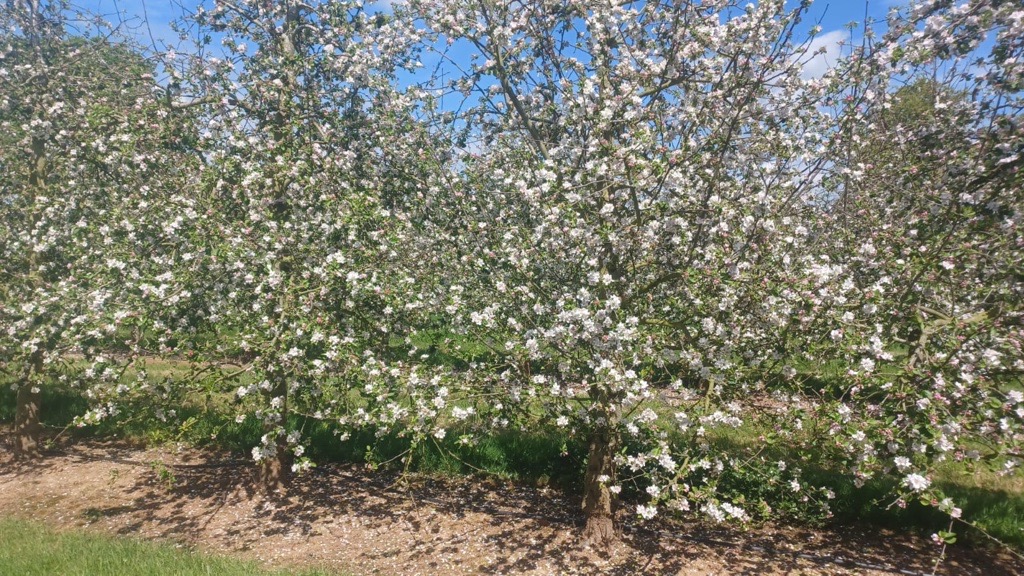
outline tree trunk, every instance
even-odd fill
[[[16,403],[16,414],[13,428],[14,440],[14,456],[18,459],[29,459],[38,456],[40,441],[41,425],[40,421],[41,393],[36,382],[40,377],[42,369],[42,355],[36,352],[30,360],[31,365],[28,376],[18,389]]]
[[[280,409],[280,422],[266,422],[264,433],[274,435],[275,454],[261,460],[259,478],[261,489],[267,493],[280,492],[286,491],[290,484],[291,479],[292,453],[287,444],[287,440],[284,432],[280,431],[279,425],[286,428],[288,423],[288,391],[287,384],[283,376],[275,375],[275,385],[265,399],[269,402],[274,398],[282,398]]]
[[[284,438],[279,436],[276,441],[276,450],[275,455],[261,460],[259,478],[261,489],[268,493],[285,492],[290,485],[291,477],[292,455]]]
[[[585,525],[582,538],[584,544],[598,550],[605,550],[619,540],[613,520],[613,497],[608,485],[615,480],[615,471],[613,459],[614,451],[614,440],[613,431],[606,429],[601,429],[594,432],[591,437],[586,471],[584,481],[584,492],[583,509],[585,517]],[[606,476],[611,480],[604,482],[600,481],[601,476]]]

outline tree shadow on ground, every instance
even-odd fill
[[[604,553],[581,548],[577,540],[583,522],[575,496],[557,491],[484,478],[445,478],[410,476],[352,465],[326,464],[296,479],[286,494],[263,494],[257,488],[253,462],[218,453],[191,450],[156,452],[122,444],[96,442],[50,450],[39,460],[21,464],[0,457],[0,471],[7,483],[34,482],[51,474],[73,474],[89,465],[95,483],[111,494],[98,501],[79,501],[72,516],[119,533],[159,538],[220,550],[246,551],[277,565],[327,566],[351,573],[405,573],[413,571],[441,574],[558,573],[591,574],[865,574],[928,574],[940,552],[925,540],[866,528],[817,529],[766,527],[746,531],[692,522],[686,524],[663,520],[639,523],[623,511],[618,520],[623,529],[623,541]],[[1024,573],[1024,563],[990,550],[953,546],[937,574],[1007,575]],[[53,500],[52,506],[71,505],[64,501]]]

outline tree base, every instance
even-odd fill
[[[269,494],[274,493],[285,493],[290,486],[292,475],[291,468],[292,462],[291,453],[282,447],[278,447],[277,455],[271,458],[265,459],[260,463],[259,474],[259,489],[264,492]]]
[[[614,497],[606,483],[613,480],[615,476],[615,468],[613,459],[615,438],[609,430],[597,430],[591,435],[587,466],[584,479],[584,498],[582,506],[586,521],[582,536],[583,545],[604,553],[618,541],[618,535],[613,521]]]
[[[613,522],[612,518],[608,516],[591,516],[586,519],[586,523],[581,538],[581,542],[584,546],[599,551],[607,550],[615,545],[619,542],[619,538]]]
[[[15,422],[12,430],[14,443],[13,452],[15,459],[22,460],[32,459],[39,456],[41,427],[40,418],[41,393],[37,391],[33,392],[31,385],[23,385],[18,390]]]

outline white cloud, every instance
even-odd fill
[[[837,64],[842,54],[842,48],[841,43],[848,39],[848,31],[840,29],[818,35],[809,42],[806,50],[798,59],[802,66],[801,77],[806,80],[820,77]]]

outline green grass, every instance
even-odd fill
[[[975,545],[995,544],[994,539],[1019,551],[1024,551],[1024,477],[999,475],[980,466],[971,473],[963,463],[948,461],[939,467],[932,476],[935,487],[962,509],[962,521],[954,522],[953,529],[960,542]],[[836,497],[828,503],[833,516],[829,523],[840,526],[853,525],[880,527],[927,536],[949,526],[950,517],[933,506],[912,500],[898,507],[894,494],[898,491],[898,480],[884,477],[873,478],[858,487],[850,475],[834,469],[827,461],[819,461],[820,453],[810,453],[810,459],[803,468],[803,478],[812,486],[828,487],[834,491]],[[752,482],[741,475],[727,475],[720,487],[723,491],[765,497],[779,513],[793,503],[786,489],[779,490]],[[757,430],[746,426],[717,439],[716,443],[729,451],[737,451],[756,443]],[[779,444],[764,452],[768,464],[782,457],[786,446]],[[804,511],[791,507],[795,512],[787,517],[798,522],[817,523],[813,515],[804,516]]]
[[[1008,479],[981,472],[976,478],[967,478],[959,471],[951,468],[937,472],[935,486],[964,510],[961,518],[975,526],[968,526],[960,522],[953,523],[953,531],[957,534],[960,542],[976,545],[996,544],[990,536],[1018,551],[1024,550],[1024,492],[1022,479]],[[859,524],[927,535],[947,528],[951,518],[932,506],[927,506],[915,500],[907,503],[905,507],[896,506],[891,494],[895,481],[883,479],[870,480],[858,489],[849,477],[826,471],[807,471],[806,477],[813,484],[831,486],[837,495],[830,507],[835,516],[833,522],[839,525]]]
[[[89,407],[89,403],[79,392],[62,387],[52,386],[43,386],[42,391],[42,400],[41,421],[44,426],[55,428],[62,428],[72,422],[75,416],[83,414]],[[12,391],[8,382],[0,382],[0,422],[7,423],[14,420],[16,408],[16,392]]]
[[[167,544],[150,543],[122,537],[114,537],[83,532],[57,532],[30,521],[0,517],[0,576],[98,576],[131,574],[137,576],[185,576],[189,575],[254,576],[283,576],[287,574],[300,574],[304,576],[327,575],[325,571],[269,571],[252,562],[205,554]]]
[[[473,444],[458,443],[459,431],[454,428],[442,442],[431,438],[414,448],[409,438],[395,431],[378,437],[375,430],[368,427],[354,431],[348,440],[340,441],[334,423],[292,415],[290,428],[301,430],[306,443],[308,455],[316,462],[375,464],[388,462],[392,466],[401,466],[401,456],[412,449],[414,457],[408,470],[420,473],[447,476],[483,474],[532,484],[539,481],[570,490],[580,489],[586,448],[580,441],[567,438],[555,431],[507,431],[480,438]],[[239,423],[216,402],[211,405],[200,402],[196,405],[180,407],[176,421],[161,422],[151,417],[113,418],[85,428],[70,427],[63,433],[65,437],[119,438],[154,445],[172,442],[182,442],[195,446],[206,446],[247,456],[252,447],[259,443],[263,430],[257,419],[248,418]],[[43,388],[42,421],[48,429],[55,432],[63,430],[89,406],[77,391],[57,386]],[[14,416],[15,394],[8,389],[0,389],[0,423],[11,422]]]
[[[290,428],[301,430],[307,447],[307,454],[316,462],[375,464],[387,463],[388,468],[402,468],[403,456],[411,452],[413,456],[408,471],[443,476],[460,476],[480,474],[533,484],[539,481],[569,490],[580,489],[584,466],[585,446],[553,431],[507,431],[480,438],[469,444],[459,444],[459,429],[451,429],[444,440],[429,438],[414,447],[409,437],[395,430],[379,436],[372,427],[356,429],[346,441],[339,440],[336,428],[332,422],[292,416]],[[240,423],[216,411],[182,410],[188,423],[187,430],[175,432],[175,428],[168,426],[156,430],[154,423],[138,422],[132,424],[130,436],[150,439],[171,437],[195,445],[204,445],[245,455],[258,443],[263,431],[258,421],[250,417]]]

